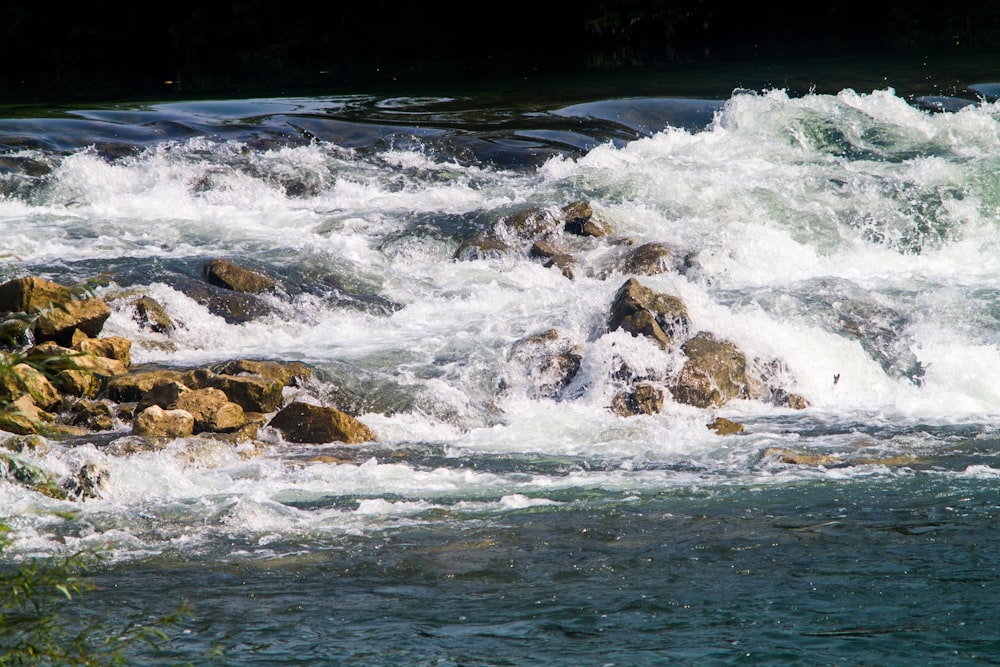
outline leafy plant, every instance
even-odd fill
[[[112,629],[102,620],[80,624],[67,623],[60,613],[65,606],[78,602],[91,585],[84,577],[84,571],[98,558],[92,552],[80,552],[67,557],[55,556],[2,567],[0,571],[0,667],[92,667],[128,664],[127,653],[141,643],[156,648],[170,641],[170,632],[182,623],[188,612],[186,606],[147,625],[132,624],[122,629]],[[0,522],[0,558],[9,544],[9,527]]]

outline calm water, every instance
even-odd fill
[[[290,445],[265,428],[258,451],[181,439],[156,452],[118,455],[126,430],[59,444],[27,460],[59,477],[94,462],[108,472],[99,498],[63,503],[0,480],[0,517],[13,526],[12,560],[94,547],[107,554],[85,609],[120,623],[144,621],[189,601],[193,614],[169,650],[134,655],[134,664],[331,665],[995,664],[1000,661],[998,619],[1000,384],[1000,106],[989,67],[829,63],[744,70],[526,82],[515,88],[91,105],[88,109],[17,110],[0,120],[0,227],[7,272],[71,282],[103,274],[113,313],[103,333],[133,338],[133,362],[187,366],[242,356],[307,362],[317,374],[296,396],[350,409],[376,433],[376,442],[354,447]],[[576,239],[574,279],[520,252],[457,261],[458,244],[526,206],[557,208],[582,198],[618,237],[681,247],[686,262],[640,282],[686,301],[693,329],[734,341],[773,382],[810,402],[804,411],[747,398],[704,410],[667,399],[659,414],[622,418],[607,409],[622,384],[621,366],[665,384],[684,362],[683,354],[605,327],[611,300],[626,278],[621,243]],[[252,320],[223,317],[192,290],[205,260],[221,255],[270,273],[282,285]],[[520,355],[519,340],[550,328],[581,354],[579,373],[555,390],[540,383],[536,360]],[[137,288],[161,302],[178,324],[170,336],[143,330],[131,316],[126,295]],[[742,434],[721,437],[705,425],[721,415],[746,425]]]

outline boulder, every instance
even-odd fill
[[[186,411],[194,417],[194,432],[198,433],[206,431],[215,432],[235,431],[244,425],[244,411],[241,406],[229,400],[223,391],[213,388],[204,388],[181,393],[171,407]]]
[[[747,363],[744,353],[732,342],[717,339],[710,332],[700,332],[682,345],[682,350],[687,358],[680,372],[669,389],[676,401],[702,408],[723,405],[733,399],[748,397]]]
[[[508,358],[513,368],[517,368],[527,380],[529,396],[535,397],[556,398],[575,377],[580,370],[582,359],[578,346],[554,329],[550,329],[542,333],[520,339],[512,347]],[[513,379],[504,382],[508,385],[514,383]]]
[[[232,291],[249,294],[258,293],[273,290],[276,286],[275,281],[264,275],[238,265],[222,258],[209,261],[204,268],[205,274],[209,283]]]
[[[135,412],[139,413],[154,405],[167,409],[174,409],[177,405],[179,399],[182,395],[191,391],[189,387],[176,380],[164,379],[158,381],[147,391],[140,398],[135,408]]]
[[[144,295],[134,301],[134,318],[140,326],[156,333],[169,334],[175,330],[176,326],[163,306],[157,301],[151,297]]]
[[[108,398],[116,402],[136,402],[141,400],[157,383],[165,381],[182,382],[185,374],[181,370],[150,367],[134,368],[125,374],[112,377],[107,383],[105,391]]]
[[[213,372],[223,375],[256,375],[266,379],[275,380],[287,386],[295,385],[312,375],[312,369],[304,363],[298,362],[278,362],[266,360],[236,359],[227,361],[211,366]]]
[[[532,207],[502,217],[497,223],[495,227],[498,237],[509,241],[529,243],[560,233],[564,225],[564,218],[547,207]]]
[[[69,288],[51,281],[36,277],[26,277],[7,281],[0,286],[0,311],[5,312],[33,314],[44,311],[71,301],[73,294]]]
[[[115,423],[114,416],[110,405],[106,402],[86,399],[76,400],[70,408],[70,424],[82,426],[91,431],[104,431],[113,430]]]
[[[79,330],[91,337],[97,337],[111,313],[110,309],[103,299],[95,297],[86,299],[71,300],[43,311],[35,322],[33,329],[37,341],[53,341],[63,345],[71,345],[74,332]]]
[[[55,386],[45,374],[29,364],[21,363],[14,366],[10,378],[15,383],[13,388],[8,388],[6,381],[0,391],[6,399],[14,398],[24,393],[28,394],[35,405],[44,410],[54,410],[61,402],[62,398]]]
[[[601,222],[594,220],[592,207],[588,201],[575,201],[562,208],[565,217],[564,228],[566,232],[579,236],[604,237],[608,235],[608,230]]]
[[[271,420],[268,425],[281,433],[285,440],[298,443],[325,443],[338,441],[350,444],[365,442],[374,439],[372,432],[362,423],[349,415],[333,408],[318,406],[301,402],[293,402],[277,413]]]
[[[131,347],[132,343],[129,339],[118,336],[111,336],[102,338],[84,338],[73,343],[73,349],[90,355],[120,361],[125,368],[131,367]]]
[[[274,412],[281,406],[284,384],[278,380],[252,375],[238,375],[220,374],[204,369],[189,375],[187,384],[193,388],[214,388],[223,391],[229,400],[240,405],[245,411],[267,413]]]
[[[635,336],[642,335],[652,338],[665,349],[671,348],[688,335],[689,323],[686,306],[681,299],[668,295],[656,293],[641,284],[634,278],[630,278],[618,290],[612,303],[608,326],[609,332],[621,328]]]
[[[729,435],[744,432],[744,425],[738,422],[733,421],[726,418],[719,417],[712,422],[706,425],[710,430],[713,430],[720,435]]]
[[[679,270],[683,267],[684,260],[680,250],[666,244],[655,242],[650,242],[630,249],[624,260],[622,268],[624,273],[642,275],[654,275]]]
[[[189,413],[183,410],[165,410],[156,404],[136,414],[133,423],[133,434],[145,437],[179,438],[192,435],[195,423],[194,417]]]
[[[54,415],[42,410],[35,405],[29,395],[25,394],[3,406],[0,410],[0,430],[22,435],[43,433],[55,419]]]
[[[640,383],[632,392],[621,392],[613,398],[611,408],[612,412],[623,417],[633,416],[642,414],[651,415],[661,411],[664,399],[664,392],[657,386],[647,383]]]
[[[484,236],[474,236],[463,240],[453,255],[453,259],[466,261],[471,260],[499,259],[507,255],[511,250],[510,246],[500,240]]]

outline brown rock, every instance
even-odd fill
[[[746,357],[733,342],[717,340],[711,333],[701,332],[683,344],[682,349],[688,358],[670,390],[675,400],[698,407],[722,406],[730,400],[747,397]]]
[[[565,219],[564,229],[569,233],[581,236],[604,237],[609,233],[604,225],[593,219],[593,211],[589,202],[583,201],[578,201],[569,204],[563,208]]]
[[[716,431],[720,435],[727,435],[741,433],[744,431],[744,425],[726,418],[719,417],[707,425],[708,429]]]
[[[26,277],[8,281],[0,285],[0,311],[34,314],[69,302],[72,298],[72,293],[69,288],[38,277]]]
[[[107,383],[106,390],[107,397],[116,402],[138,402],[159,382],[165,381],[182,382],[184,378],[184,373],[178,370],[148,367],[133,369],[125,374],[112,377]]]
[[[53,415],[38,408],[33,402],[29,395],[25,394],[5,405],[0,411],[0,430],[22,435],[43,433],[54,420]]]
[[[245,411],[267,413],[273,412],[280,407],[284,385],[281,381],[250,375],[233,375],[217,374],[209,372],[201,374],[196,383],[197,388],[211,387],[219,389],[225,393],[229,400],[240,405]]]
[[[75,331],[79,330],[92,337],[97,337],[111,313],[110,308],[101,298],[71,300],[44,311],[35,322],[34,329],[36,341],[54,341],[62,345],[70,345]]]
[[[629,251],[623,265],[623,271],[626,273],[646,275],[653,275],[678,270],[683,264],[680,251],[668,245],[656,242],[651,242],[639,246]]]
[[[578,347],[570,340],[553,328],[541,333],[526,337],[516,342],[512,347],[509,356],[512,369],[516,369],[527,378],[529,389],[529,394],[540,397],[555,398],[574,378],[581,368],[582,356]]]
[[[183,410],[165,410],[157,405],[153,405],[138,413],[133,421],[133,434],[148,437],[178,438],[192,435],[194,428],[194,419],[191,414]]]
[[[665,350],[672,347],[687,335],[689,327],[686,306],[682,300],[673,296],[656,293],[641,284],[634,278],[630,278],[619,289],[613,301],[608,326],[609,332],[621,328],[635,336],[642,335],[655,339]]]
[[[475,236],[463,240],[453,255],[453,259],[466,261],[473,260],[498,259],[503,257],[510,252],[511,248],[505,243],[499,240],[483,236]]]
[[[611,409],[617,416],[628,417],[643,414],[650,415],[658,413],[662,408],[665,393],[659,388],[646,382],[637,386],[634,391],[618,393],[613,399]]]
[[[86,338],[75,343],[73,347],[77,350],[94,356],[117,360],[126,368],[131,366],[131,358],[130,354],[132,342],[126,338],[118,336],[111,336],[102,338]]]
[[[279,362],[263,360],[237,359],[214,365],[210,368],[215,373],[223,375],[240,375],[247,374],[278,381],[287,386],[296,384],[312,375],[312,369],[302,362]]]
[[[52,410],[60,404],[62,399],[57,389],[45,374],[24,362],[13,367],[13,378],[16,382],[20,393],[27,393],[31,398],[33,403],[43,410]],[[8,397],[15,395],[11,393]]]
[[[244,411],[241,406],[229,400],[223,391],[213,388],[200,389],[187,391],[180,394],[172,407],[190,412],[194,419],[194,433],[206,431],[218,432],[238,430],[244,423]]]
[[[266,291],[276,288],[276,283],[271,278],[240,266],[228,260],[222,259],[213,259],[205,267],[206,277],[210,283],[236,292],[252,294]]]
[[[534,241],[559,231],[563,225],[563,221],[547,208],[533,207],[503,217],[496,225],[497,231],[501,238],[513,238],[528,241]]]
[[[136,300],[134,304],[135,314],[136,321],[142,326],[156,333],[169,334],[175,330],[175,324],[161,304],[151,297],[144,295]]]
[[[351,444],[371,441],[375,437],[367,426],[347,414],[333,408],[318,406],[300,402],[293,402],[277,413],[268,425],[278,430],[287,441],[301,443],[323,443],[339,441]]]
[[[110,406],[107,402],[84,399],[79,399],[70,407],[71,419],[71,424],[84,427],[92,431],[104,431],[113,429],[115,424],[114,417]]]
[[[146,408],[156,405],[165,409],[173,409],[177,407],[178,401],[182,395],[192,390],[180,381],[164,379],[156,382],[139,400],[135,408],[136,413],[143,412]]]

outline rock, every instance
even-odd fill
[[[538,207],[532,207],[503,217],[496,223],[496,231],[500,239],[511,241],[532,242],[556,234],[561,231],[564,225],[562,216],[556,214],[548,208]]]
[[[74,343],[73,348],[78,351],[98,357],[113,359],[121,362],[126,369],[131,366],[131,358],[130,354],[132,342],[126,338],[118,336],[110,336],[102,338],[85,338]]]
[[[235,431],[244,425],[244,411],[241,406],[229,400],[223,391],[213,388],[204,388],[181,393],[171,407],[186,411],[194,417],[194,432],[198,433],[206,431],[216,432]]]
[[[675,401],[699,407],[721,406],[733,399],[747,397],[746,357],[733,342],[717,340],[711,333],[702,332],[682,344],[682,350],[688,358],[670,389]]]
[[[100,497],[100,492],[110,474],[106,469],[94,463],[87,463],[82,466],[76,475],[69,477],[62,482],[61,486],[71,498],[82,500]]]
[[[521,339],[514,344],[508,357],[512,367],[519,368],[527,382],[527,394],[533,397],[556,398],[575,377],[580,370],[582,359],[579,349],[574,343],[553,328],[542,333]],[[507,380],[504,384],[511,385],[516,380]]]
[[[657,242],[650,242],[631,249],[628,253],[623,263],[623,272],[629,274],[654,275],[679,270],[683,267],[683,258],[679,249]]]
[[[795,393],[787,393],[782,404],[794,410],[803,410],[808,408],[812,404],[804,397]]]
[[[177,380],[163,379],[155,383],[140,399],[135,408],[135,413],[140,413],[149,407],[156,405],[165,409],[174,409],[182,395],[191,391],[189,387]]]
[[[339,441],[351,444],[365,442],[374,439],[372,432],[365,425],[349,415],[333,408],[318,406],[301,402],[293,402],[276,414],[268,425],[279,431],[287,441],[299,443],[325,443]]]
[[[14,481],[32,490],[55,499],[66,499],[66,492],[47,472],[10,454],[0,452],[0,477]]]
[[[34,314],[48,310],[55,306],[62,305],[72,300],[72,292],[69,288],[38,277],[26,277],[7,281],[0,286],[0,311],[4,312]]]
[[[33,403],[43,410],[52,410],[61,404],[62,398],[57,389],[45,374],[26,363],[20,363],[13,367],[13,372],[21,391],[27,393],[31,398]]]
[[[240,405],[245,411],[267,413],[276,411],[281,405],[284,384],[277,380],[251,375],[237,375],[217,374],[207,370],[203,370],[194,374],[189,385],[195,388],[204,388],[209,387],[218,389],[224,392],[229,400]]]
[[[580,236],[603,237],[607,236],[609,232],[603,224],[593,219],[593,211],[589,202],[583,201],[577,201],[569,204],[562,209],[565,217],[564,230],[569,233]]]
[[[628,417],[642,414],[651,415],[660,412],[664,399],[664,392],[659,388],[649,383],[641,383],[633,391],[619,393],[613,398],[611,409],[617,416]]]
[[[84,427],[91,431],[105,431],[112,430],[115,425],[114,416],[111,407],[107,402],[84,399],[78,399],[70,408],[70,424]]]
[[[608,323],[609,332],[621,328],[635,336],[642,335],[652,338],[665,349],[671,348],[688,335],[689,324],[686,306],[681,299],[669,295],[659,294],[642,285],[634,278],[630,278],[619,289],[614,298]]]
[[[191,414],[183,410],[165,410],[157,405],[153,405],[138,413],[133,421],[133,433],[138,436],[172,438],[188,437],[193,434],[195,420]]]
[[[476,236],[463,240],[453,255],[454,259],[463,261],[476,260],[499,259],[507,255],[511,250],[510,246],[500,240],[482,236]]]
[[[25,394],[3,406],[0,410],[0,430],[22,435],[43,433],[55,419],[54,415],[42,410],[35,405],[29,395]]]
[[[0,349],[4,348],[9,349],[19,349],[33,345],[35,341],[30,319],[22,315],[9,318],[0,323]]]
[[[312,375],[312,369],[304,363],[298,362],[279,362],[264,360],[236,359],[212,365],[211,370],[216,373],[223,375],[241,375],[246,374],[259,376],[266,379],[275,380],[286,386],[291,386],[299,383]]]
[[[276,287],[275,281],[268,277],[240,266],[228,260],[222,259],[212,259],[205,267],[205,274],[209,283],[240,293],[251,294],[272,290]]]
[[[708,429],[716,431],[720,435],[727,435],[741,433],[744,431],[744,425],[726,418],[719,417],[707,425]]]
[[[111,313],[110,309],[103,299],[95,298],[71,300],[42,312],[35,322],[33,329],[37,341],[53,341],[63,345],[71,345],[73,335],[78,329],[91,337],[97,337]]]
[[[105,391],[108,398],[116,402],[139,402],[157,383],[165,381],[182,382],[184,378],[184,372],[180,370],[149,367],[135,368],[125,374],[113,377],[108,381]]]
[[[176,326],[163,306],[157,301],[151,297],[145,295],[135,300],[134,305],[134,318],[141,326],[154,332],[164,334],[170,334],[175,331]]]

